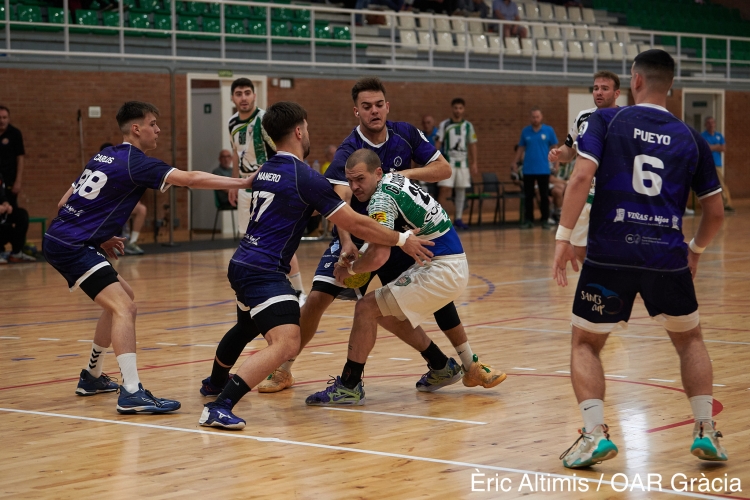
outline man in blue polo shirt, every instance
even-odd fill
[[[556,146],[557,138],[552,127],[542,123],[543,115],[538,106],[531,109],[531,124],[523,129],[521,135],[515,157],[511,165],[511,170],[515,172],[517,168],[517,164],[523,157],[523,176],[525,199],[525,221],[521,227],[525,229],[533,227],[533,213],[535,193],[534,186],[536,182],[539,191],[542,228],[549,229],[549,186],[550,164],[548,160],[548,151]]]
[[[722,188],[722,194],[724,206],[724,210],[728,212],[735,212],[731,205],[731,197],[724,178],[722,158],[722,153],[726,152],[725,138],[720,132],[716,131],[716,120],[712,117],[707,117],[705,121],[706,130],[700,134],[708,143],[713,156],[716,169]]]

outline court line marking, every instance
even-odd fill
[[[608,374],[603,375],[606,377],[618,378],[622,379],[623,378],[627,378],[627,376],[622,375]]]
[[[410,361],[413,359],[409,358],[403,358],[391,357],[393,358],[389,358],[389,360],[404,361]]]
[[[360,413],[370,414],[391,416],[408,418],[423,419],[443,421],[461,423],[465,423],[475,425],[487,425],[487,422],[464,420],[445,418],[424,416],[418,415],[384,412],[361,410],[348,409],[328,407],[324,406],[320,409],[327,410]]]
[[[675,381],[676,380],[662,379],[650,378],[647,380],[659,382],[674,383]]]
[[[603,484],[621,487],[623,483],[571,475],[536,471],[442,459],[356,448],[274,438],[266,438],[247,434],[231,433],[223,431],[214,431],[121,421],[54,413],[6,408],[0,407],[0,411],[13,413],[80,420],[102,423],[187,433],[202,435],[219,436],[227,438],[255,440],[253,441],[275,443],[368,455],[453,466],[465,467],[469,469],[484,469],[502,472],[548,477],[583,480],[593,484]],[[693,498],[716,500],[727,498],[746,500],[742,497],[730,496],[716,496],[690,492],[686,492],[669,489],[662,489],[657,492]]]
[[[333,353],[329,352],[320,352],[314,351],[309,354],[329,355],[333,355]]]
[[[511,369],[516,370],[522,370],[531,371],[535,371],[538,369],[534,368],[518,367],[514,367]]]
[[[38,338],[39,341],[60,341],[60,339],[58,338]]]
[[[6,336],[2,336],[0,339],[16,340],[20,339],[20,337]]]

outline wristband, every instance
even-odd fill
[[[412,231],[410,229],[409,231],[403,232],[399,234],[399,236],[398,241],[396,245],[401,248],[406,242],[409,236],[412,235]]]
[[[556,233],[555,240],[567,241],[569,242],[571,237],[572,231],[572,229],[567,228],[561,225],[559,225]]]
[[[700,247],[695,243],[695,239],[692,239],[689,243],[688,245],[691,251],[696,254],[700,254],[704,252],[706,248],[707,247]]]
[[[353,263],[354,265],[353,261],[352,264],[350,266],[346,267],[347,270],[350,275],[356,275],[357,273],[353,271]]]

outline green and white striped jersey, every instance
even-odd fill
[[[449,163],[453,166],[467,166],[468,156],[468,145],[477,142],[476,132],[472,124],[466,120],[459,122],[454,122],[450,119],[446,119],[440,123],[436,138],[442,143],[441,152]]]
[[[264,110],[256,108],[255,112],[246,120],[240,120],[239,113],[235,113],[229,120],[228,125],[232,147],[237,152],[239,159],[239,174],[241,178],[245,178],[259,169],[275,151],[274,143],[263,129],[261,124],[264,114]]]

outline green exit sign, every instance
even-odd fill
[[[218,76],[221,77],[232,77],[233,75],[233,71],[231,70],[219,70],[218,72]]]

